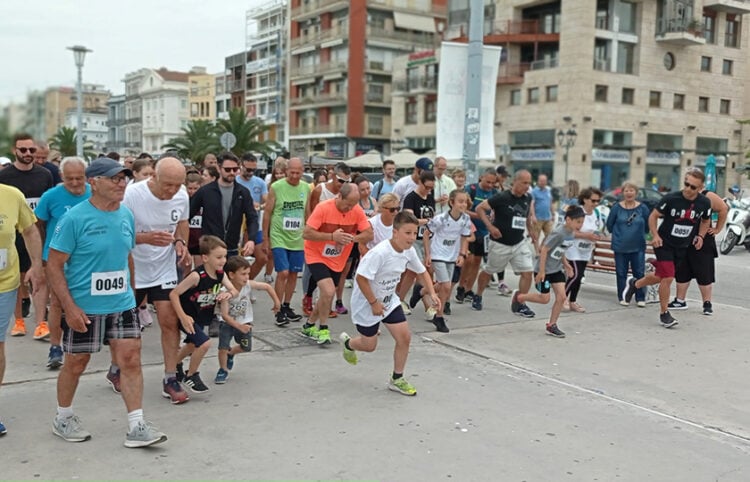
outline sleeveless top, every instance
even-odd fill
[[[211,278],[205,270],[203,264],[193,270],[199,274],[200,278],[198,285],[190,288],[180,295],[180,304],[187,315],[191,316],[196,324],[204,326],[209,324],[213,316],[216,303],[216,297],[220,291],[224,274],[223,271],[216,271],[217,279]]]

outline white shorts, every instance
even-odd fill
[[[432,265],[436,282],[441,283],[451,282],[455,266],[455,262],[432,261]]]
[[[483,263],[481,269],[486,273],[492,274],[504,271],[509,263],[516,274],[528,272],[533,272],[533,256],[531,247],[529,241],[525,239],[515,245],[511,246],[503,244],[490,240],[487,256],[487,261]]]

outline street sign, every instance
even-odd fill
[[[220,137],[220,143],[225,149],[229,150],[235,146],[237,142],[236,136],[230,132],[224,132]]]

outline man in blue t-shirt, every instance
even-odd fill
[[[533,209],[535,220],[532,226],[532,237],[541,243],[540,233],[544,232],[545,237],[551,232],[554,227],[554,212],[552,204],[552,198],[551,189],[548,185],[548,180],[546,175],[540,174],[537,179],[537,185],[530,191],[533,199]]]
[[[59,165],[63,183],[45,192],[40,199],[35,211],[44,240],[42,258],[45,263],[48,257],[49,245],[60,219],[73,207],[86,200],[90,197],[90,188],[86,181],[85,172],[86,164],[82,159],[75,157],[68,157]],[[61,309],[60,302],[53,293],[49,299],[48,323],[50,332],[50,347],[47,364],[47,368],[54,369],[59,368],[63,361],[63,353],[61,345],[62,334],[61,323]],[[46,283],[39,289],[49,293],[44,296],[45,300],[50,295]]]
[[[257,157],[253,154],[248,152],[242,155],[241,162],[241,174],[235,179],[237,183],[245,187],[250,191],[254,204],[255,208],[258,212],[258,220],[259,226],[262,226],[262,218],[268,193],[268,187],[264,180],[254,175],[257,168]],[[254,255],[256,260],[251,267],[250,275],[250,279],[254,279],[265,266],[267,259],[266,255],[260,250],[255,250]],[[263,240],[263,234],[262,229],[258,229],[254,245],[259,246]]]
[[[92,353],[100,351],[103,343],[109,344],[113,358],[121,373],[121,393],[127,409],[129,429],[125,441],[126,448],[143,447],[166,441],[166,436],[144,420],[142,406],[143,378],[140,355],[141,351],[140,328],[135,310],[133,259],[130,252],[135,246],[135,224],[132,212],[121,204],[131,172],[112,159],[99,157],[85,171],[93,195],[88,200],[75,206],[58,223],[50,243],[47,268],[50,286],[60,301],[66,315],[63,337],[63,343],[66,359],[57,381],[57,414],[53,422],[53,433],[69,442],[82,442],[92,438],[73,411],[72,404],[81,374],[85,371]]]

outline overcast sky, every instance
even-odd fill
[[[24,101],[27,91],[60,85],[74,86],[77,75],[72,53],[64,47],[80,44],[94,51],[86,56],[83,72],[83,83],[102,84],[114,94],[124,94],[124,75],[143,67],[159,68],[163,66],[173,70],[187,71],[193,66],[205,66],[211,74],[224,69],[224,57],[245,50],[245,13],[249,8],[267,4],[269,0],[221,0],[214,2],[202,0],[119,0],[0,0],[0,105],[13,101]]]

